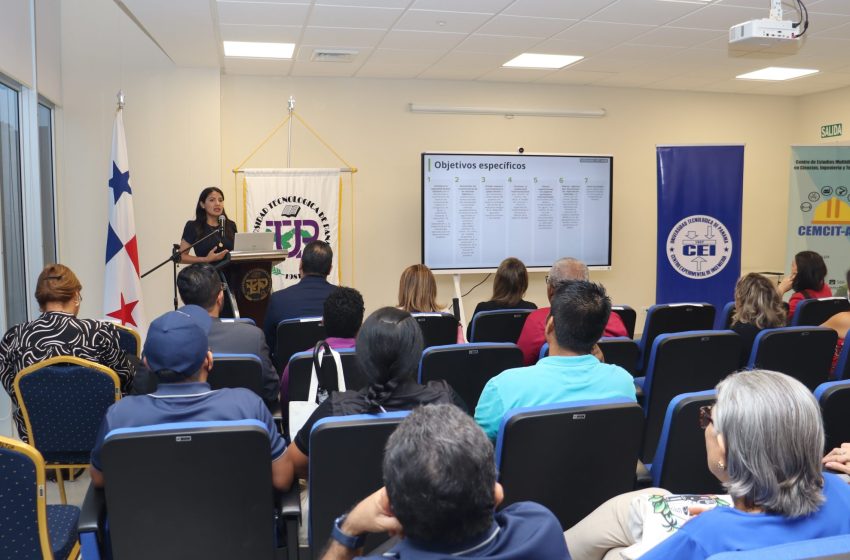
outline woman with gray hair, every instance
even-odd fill
[[[709,469],[722,483],[732,498],[734,507],[719,507],[696,514],[677,531],[644,555],[641,559],[702,559],[723,551],[750,550],[789,542],[850,533],[850,487],[835,475],[821,472],[821,459],[824,443],[824,434],[819,405],[810,391],[798,381],[783,374],[762,369],[732,374],[718,384],[716,405],[700,409],[700,421],[705,430],[705,442]],[[593,556],[584,554],[592,527],[585,524],[593,518],[598,526],[600,512],[630,505],[618,497],[609,501],[565,534],[569,549],[576,560]],[[634,544],[623,534],[621,543],[609,541],[610,548]],[[621,516],[623,512],[609,512],[609,515]]]

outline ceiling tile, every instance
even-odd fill
[[[554,35],[575,24],[576,20],[559,19],[504,15],[497,15],[478,29],[478,32],[493,35],[505,35],[531,37],[543,39]]]
[[[606,78],[611,77],[614,73],[581,71],[577,69],[565,68],[536,80],[536,83],[563,84],[578,85],[586,85],[595,83]]]
[[[603,39],[611,46],[621,43],[645,33],[656,28],[654,26],[622,23],[611,23],[583,21],[576,24],[553,38],[554,39],[562,39],[576,41],[591,41]]]
[[[328,47],[325,45],[305,44],[297,47],[296,52],[293,59],[300,64],[309,62],[314,64],[331,65],[344,65],[358,67],[369,58],[373,51],[371,48],[350,49],[356,51],[353,58],[350,62],[311,61],[311,59],[316,49],[323,49]]]
[[[811,36],[824,37],[842,39],[850,38],[850,16],[821,14],[810,14],[810,25],[804,37]]]
[[[406,30],[440,32],[453,32],[470,33],[474,31],[487,21],[491,16],[487,14],[428,10],[408,10],[403,14],[394,27],[397,30]]]
[[[484,74],[478,78],[479,81],[510,82],[529,83],[554,72],[550,69],[534,69],[504,68],[500,67]]]
[[[411,50],[389,49],[380,48],[375,50],[369,58],[369,64],[386,65],[399,65],[410,64],[415,65],[432,64],[438,61],[445,53],[444,51],[424,50]]]
[[[766,8],[761,9],[714,4],[704,7],[697,11],[676,20],[671,24],[678,27],[708,29],[728,32],[729,28],[740,23],[756,19],[766,18],[769,14],[768,5],[765,1]]]
[[[343,6],[366,7],[393,8],[397,8],[406,9],[410,4],[412,0],[320,0],[315,2],[315,6],[324,5]]]
[[[718,0],[712,3],[727,6],[758,8],[764,12],[764,17],[768,17],[770,6],[770,2],[763,0]],[[783,6],[783,10],[790,10],[791,8],[790,4],[784,1]]]
[[[661,2],[653,0],[619,0],[619,1],[593,14],[588,19],[594,21],[656,25],[662,25],[703,8],[697,4],[678,2]]]
[[[554,0],[517,0],[503,12],[506,14],[536,17],[572,19],[582,19],[617,1],[615,0],[584,0],[580,1]]]
[[[689,47],[697,45],[716,38],[720,35],[728,41],[728,34],[724,32],[708,30],[671,27],[670,26],[656,28],[627,42],[631,44],[653,45],[677,47]]]
[[[308,22],[309,26],[329,27],[354,28],[389,29],[403,12],[403,10],[394,8],[346,7],[317,5],[313,7]]]
[[[433,32],[402,30],[392,29],[385,37],[379,46],[386,48],[408,49],[413,50],[426,46],[430,49],[449,49],[454,47],[462,41],[468,34],[462,33]]]
[[[804,42],[797,54],[805,56],[813,56],[838,57],[844,60],[848,59],[848,54],[850,54],[850,36],[846,39],[840,39],[812,36],[804,36]]]
[[[470,12],[492,14],[497,13],[501,11],[513,1],[511,0],[416,0],[410,8],[417,9],[447,11]]]
[[[514,55],[529,51],[531,47],[539,42],[537,38],[523,37],[513,37],[494,35],[473,34],[468,37],[461,43],[457,46],[455,50],[461,52],[496,52]]]
[[[414,78],[427,68],[428,64],[379,64],[368,61],[357,71],[356,76],[360,78],[381,78],[410,79]]]
[[[382,30],[372,29],[334,28],[321,27],[307,27],[304,31],[301,41],[306,44],[319,44],[328,47],[372,47],[377,46],[386,33]]]
[[[309,4],[287,4],[252,2],[219,1],[217,5],[220,24],[275,25],[284,25],[291,26],[304,24],[309,10]]]
[[[223,24],[219,26],[221,38],[224,41],[276,42],[282,42],[295,43],[301,38],[302,26],[256,25],[241,25]]]
[[[184,0],[176,5],[168,0],[125,0],[125,5],[152,35],[156,36],[157,41],[177,65],[216,68],[220,66],[219,56],[221,46],[217,44],[213,19],[208,0]]]
[[[612,58],[620,58],[624,60],[641,61],[656,61],[682,53],[684,49],[675,47],[640,45],[621,45],[604,52],[604,56]]]
[[[808,3],[807,1],[806,5],[810,13],[816,12],[819,13],[833,14],[850,15],[850,3],[845,0],[821,0]]]
[[[575,55],[589,56],[604,51],[611,47],[611,44],[603,42],[599,37],[596,41],[583,41],[569,40],[551,39],[541,42],[534,47],[535,50],[544,53],[572,54]]]

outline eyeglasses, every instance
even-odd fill
[[[699,424],[701,429],[705,430],[709,425],[713,423],[712,413],[713,405],[707,406],[701,406],[699,409]]]

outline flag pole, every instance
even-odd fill
[[[293,114],[295,106],[295,98],[291,95],[288,100],[287,106],[289,115],[288,137],[287,156],[287,168],[291,168],[292,144],[292,120],[291,118]]]
[[[123,109],[125,105],[125,97],[122,89],[117,94],[117,104],[118,110],[123,110]]]

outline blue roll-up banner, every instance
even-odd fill
[[[726,145],[722,146],[657,146],[657,183],[658,187],[657,272],[656,303],[701,302],[712,303],[719,311],[726,302],[733,300],[735,283],[740,274],[740,263],[744,145]]]

